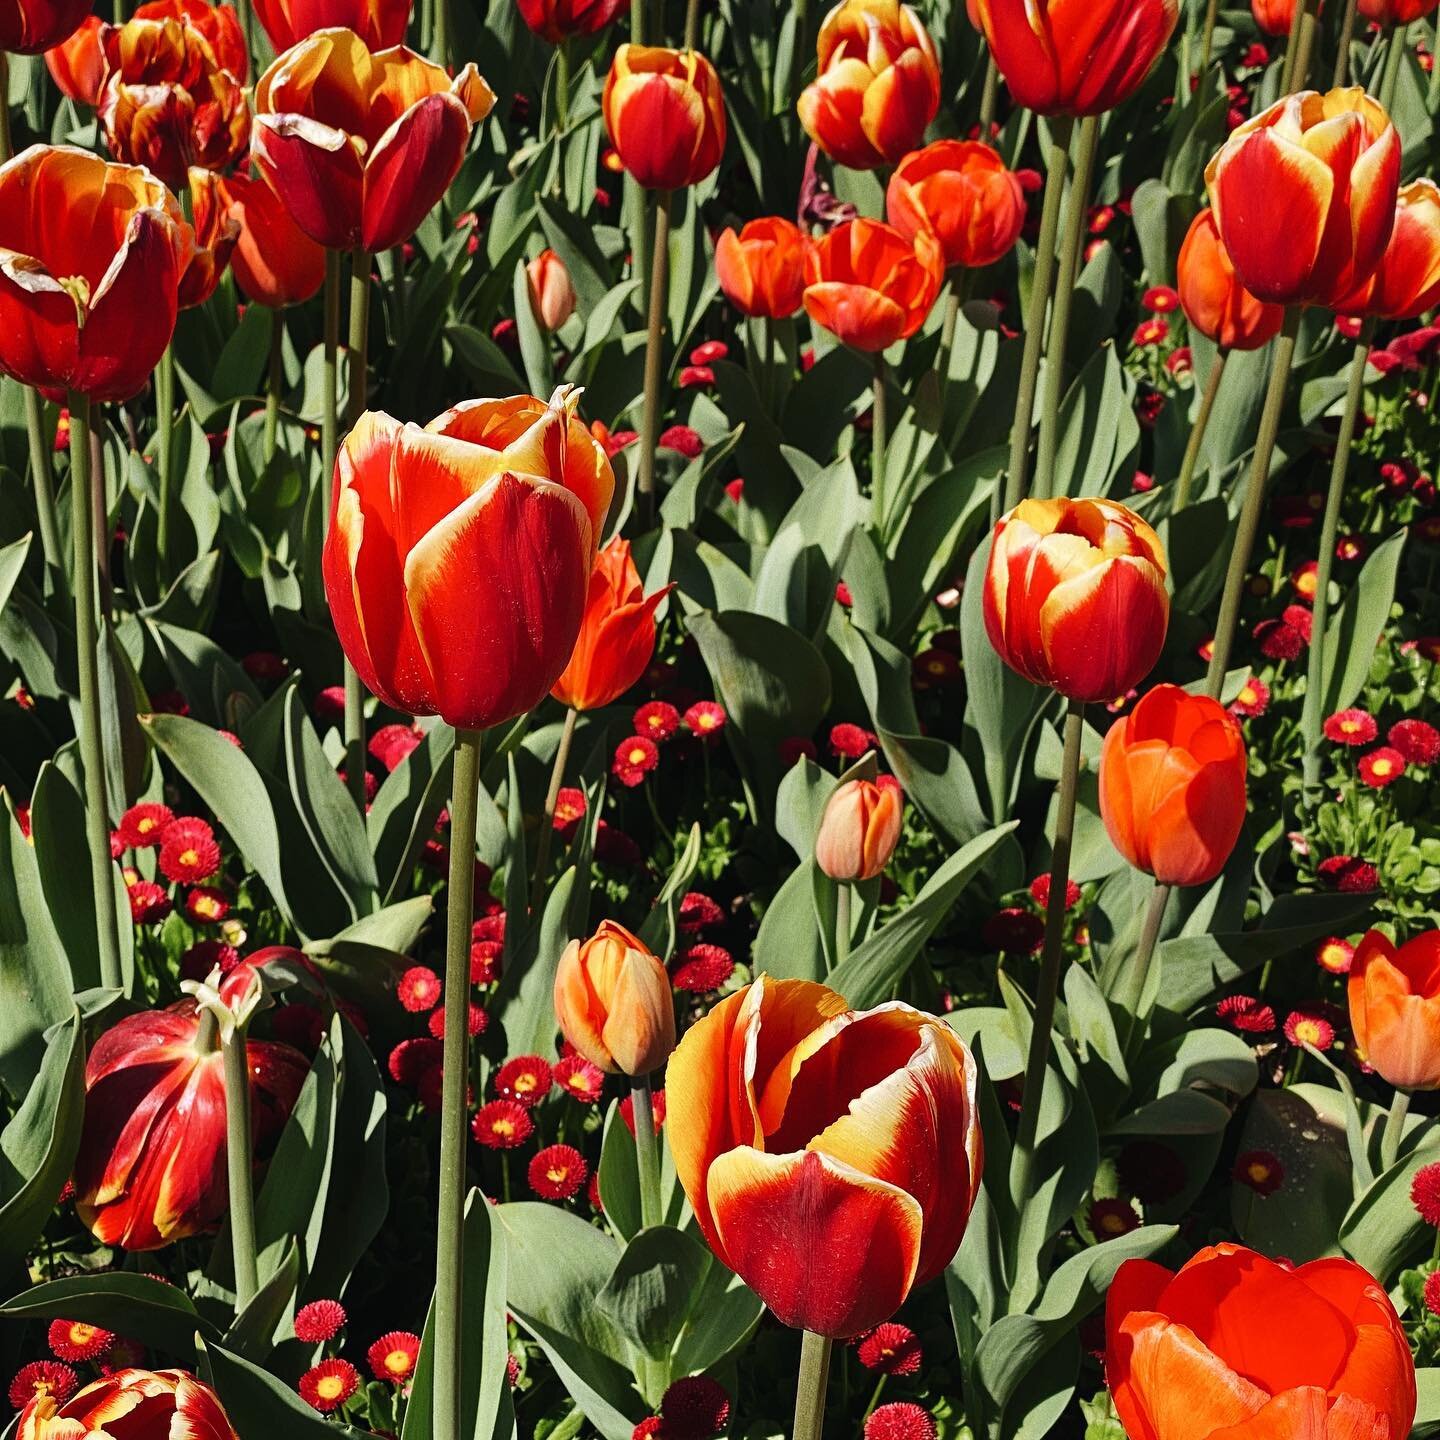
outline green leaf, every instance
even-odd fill
[[[694,1306],[712,1259],[706,1246],[688,1233],[662,1225],[639,1230],[627,1245],[605,1285],[596,1297],[596,1304],[620,1335],[645,1355],[658,1360],[669,1354]]]
[[[17,580],[22,572],[32,538],[32,532],[27,532],[18,539],[0,548],[0,613],[3,611]]]
[[[1416,1370],[1417,1402],[1415,1426],[1411,1433],[1414,1440],[1418,1440],[1433,1433],[1440,1424],[1440,1367],[1422,1367]]]
[[[673,1354],[672,1373],[682,1375],[701,1373],[719,1365],[737,1352],[757,1326],[764,1311],[763,1302],[742,1280],[717,1261],[711,1261],[685,1322]]]
[[[1388,1287],[1405,1264],[1414,1263],[1430,1252],[1434,1231],[1419,1215],[1410,1197],[1410,1187],[1417,1171],[1440,1157],[1440,1135],[1433,1131],[1424,1140],[1375,1181],[1356,1200],[1340,1225],[1339,1242],[1344,1252],[1364,1266],[1381,1284]]]
[[[628,1241],[642,1229],[641,1206],[635,1142],[619,1111],[619,1101],[611,1103],[605,1119],[598,1172],[599,1187],[603,1202],[603,1214],[608,1225],[622,1241]]]
[[[357,1437],[365,1433],[346,1425],[334,1425],[313,1411],[292,1387],[248,1360],[216,1343],[208,1342],[202,1346],[212,1382],[238,1435],[245,1437],[283,1436],[285,1440],[334,1440],[338,1437]]]
[[[701,858],[702,850],[700,825],[697,821],[692,827],[673,865],[669,875],[639,931],[639,936],[657,955],[668,956],[675,953],[677,946],[679,908]]]
[[[224,1343],[237,1353],[249,1356],[262,1363],[271,1351],[276,1330],[290,1311],[299,1280],[299,1250],[292,1239],[287,1243],[279,1262],[248,1304],[236,1317],[224,1337]]]
[[[1333,616],[1324,635],[1323,660],[1326,683],[1322,714],[1330,715],[1353,704],[1363,687],[1394,601],[1397,574],[1407,533],[1402,529],[1376,547],[1367,559],[1353,587]]]
[[[553,365],[549,341],[537,322],[531,300],[527,268],[522,258],[515,262],[513,282],[513,301],[517,335],[528,388],[533,394],[547,397],[553,389]]]
[[[572,866],[564,872],[548,896],[539,930],[532,932],[531,942],[506,957],[492,1011],[504,1025],[507,1053],[552,1055],[555,1051],[556,1022],[553,997],[554,979],[564,947],[572,939],[571,908],[572,895],[578,882],[576,867]]]
[[[112,1330],[138,1342],[177,1357],[186,1358],[192,1355],[197,1331],[206,1337],[216,1335],[215,1328],[199,1315],[186,1293],[164,1281],[133,1273],[113,1271],[75,1275],[33,1286],[0,1306],[0,1314],[19,1319],[73,1319]]]
[[[361,918],[330,938],[308,942],[303,948],[339,992],[367,1004],[388,999],[400,974],[409,966],[409,952],[414,948],[433,911],[433,898],[427,894],[394,903]]]
[[[439,722],[429,729],[419,746],[402,760],[382,783],[366,815],[365,825],[384,904],[401,896],[410,883],[413,869],[450,791],[453,769],[454,730]]]
[[[752,950],[752,968],[756,974],[764,973],[778,979],[825,980],[828,966],[824,941],[817,918],[814,893],[817,868],[811,856],[792,870],[765,909]]]

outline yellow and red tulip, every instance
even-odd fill
[[[608,134],[625,170],[645,189],[670,191],[696,185],[717,169],[727,139],[727,116],[719,77],[710,61],[695,51],[628,44],[619,46],[608,74],[601,102]]]
[[[1188,323],[1224,349],[1252,350],[1262,347],[1278,334],[1284,319],[1284,306],[1263,302],[1250,293],[1239,281],[1218,230],[1213,209],[1204,209],[1196,216],[1187,233],[1177,260],[1177,289]]]
[[[106,1440],[232,1440],[239,1439],[224,1408],[214,1391],[190,1374],[177,1370],[148,1371],[129,1367],[114,1372],[80,1389],[61,1405],[52,1395],[39,1395],[29,1401],[19,1418],[15,1440],[80,1440],[84,1437],[102,1437]]]
[[[214,63],[242,83],[249,77],[249,55],[237,11],[230,4],[212,4],[207,0],[147,0],[133,11],[132,19],[143,21],[173,19],[181,22],[189,29],[198,32],[204,39]]]
[[[213,293],[230,260],[241,233],[240,221],[227,208],[196,201],[193,206],[193,227],[195,246],[178,288],[178,305],[182,310],[204,303]],[[190,187],[193,201],[204,190],[212,172],[193,167],[190,172]]]
[[[354,32],[372,51],[403,45],[412,7],[412,0],[255,0],[255,13],[277,53],[281,53],[322,30],[344,28]]]
[[[1374,274],[1348,295],[1336,301],[1334,307],[1340,314],[1370,316],[1390,320],[1415,318],[1440,302],[1440,187],[1427,177],[1402,187],[1397,194],[1394,229]]]

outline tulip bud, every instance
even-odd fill
[[[995,263],[1011,249],[1024,224],[1026,210],[1023,191],[1017,176],[1006,169],[1000,155],[988,145],[970,141],[940,140],[906,156],[892,175],[887,192],[887,213],[891,224],[911,239],[928,228],[940,242],[946,266],[984,267]]]
[[[854,348],[874,354],[917,332],[928,314],[944,281],[944,259],[938,240],[927,230],[919,231],[911,240],[883,222],[861,218],[840,225],[810,246],[806,258],[807,287],[802,300],[811,319]]]
[[[663,965],[636,936],[617,923],[606,920],[588,941],[571,941],[562,954],[554,982],[554,1008],[562,1033],[576,1051],[605,1071],[643,1077],[666,1062],[676,1043],[674,1004],[669,978]]]
[[[1398,947],[1380,930],[1370,930],[1355,951],[1348,977],[1348,1005],[1358,1055],[1390,1084],[1408,1090],[1440,1090],[1440,930],[1428,930]]]
[[[1258,27],[1264,34],[1274,37],[1287,36],[1291,28],[1296,0],[1251,0],[1252,15]]]
[[[105,38],[111,27],[91,13],[68,39],[44,52],[45,64],[57,86],[63,94],[78,104],[93,108],[99,104],[106,74]]]
[[[624,168],[643,188],[668,191],[693,186],[711,174],[720,162],[727,136],[727,116],[719,77],[710,61],[696,52],[624,43],[617,49],[603,91],[602,106],[607,131]]]
[[[182,1435],[188,1440],[237,1440],[237,1434],[217,1394],[189,1373],[173,1369],[154,1371],[123,1367],[85,1386],[63,1403],[51,1393],[38,1394],[27,1403],[18,1420],[15,1440],[54,1440],[74,1436],[104,1436],[114,1440],[159,1440]]]
[[[1283,306],[1261,302],[1240,283],[1215,223],[1214,211],[1206,208],[1195,217],[1181,247],[1177,263],[1177,289],[1189,324],[1224,349],[1251,350],[1262,347],[1278,334],[1284,319]]]
[[[568,270],[560,256],[552,249],[548,248],[527,265],[527,277],[532,310],[538,324],[549,333],[559,330],[574,313],[577,302],[576,293]]]
[[[530,30],[551,45],[558,45],[573,36],[591,35],[611,24],[627,6],[629,0],[517,0],[520,15]]]
[[[1394,226],[1389,242],[1373,275],[1355,290],[1335,303],[1337,313],[1394,320],[1415,318],[1440,302],[1440,188],[1430,178],[1423,178],[1401,188],[1397,195]]]
[[[810,242],[808,236],[791,222],[779,217],[767,217],[747,222],[739,233],[728,227],[715,244],[715,264],[718,281],[725,296],[741,313],[751,317],[788,318],[800,308],[805,286],[805,262]]]
[[[815,858],[822,872],[837,882],[854,882],[872,879],[884,870],[895,850],[901,832],[903,795],[895,777],[883,776],[877,783],[863,778],[846,781],[835,789],[825,806],[815,843]]]

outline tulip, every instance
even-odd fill
[[[373,53],[355,32],[338,28],[319,31],[278,57],[257,83],[253,153],[260,172],[302,231],[323,247],[375,251],[391,248],[411,235],[451,183],[462,161],[473,125],[490,113],[496,97],[471,63],[452,80],[444,70],[400,45]]]
[[[554,984],[554,1008],[562,1033],[575,1050],[607,1073],[644,1076],[663,1065],[675,1047],[676,1031],[671,985],[665,967],[635,935],[609,919],[587,941],[572,940],[561,954]]]
[[[520,15],[530,30],[549,44],[558,45],[572,37],[591,35],[611,24],[627,7],[627,0],[517,0]]]
[[[1358,0],[1357,9],[1366,19],[1384,27],[1399,25],[1406,26],[1436,10],[1439,0]]]
[[[805,261],[810,242],[808,236],[791,222],[779,217],[767,217],[747,222],[738,234],[730,227],[720,235],[715,248],[716,273],[722,291],[733,306],[746,316],[779,319],[790,317],[801,308],[805,283]]]
[[[600,551],[591,578],[580,632],[568,664],[550,692],[560,702],[578,711],[590,710],[611,704],[638,682],[652,659],[656,638],[655,611],[674,586],[668,584],[647,597],[631,555],[631,543],[616,536]]]
[[[1287,96],[1235,129],[1206,168],[1206,180],[1218,230],[1241,282],[1259,299],[1279,304],[1330,304],[1369,278],[1384,253],[1394,221],[1400,162],[1400,139],[1383,108],[1358,86],[1321,94],[1311,91]]]
[[[1416,1374],[1404,1330],[1384,1290],[1361,1266],[1342,1258],[1322,1259],[1292,1267],[1235,1244],[1224,1243],[1198,1251],[1176,1274],[1149,1260],[1127,1260],[1118,1270],[1107,1294],[1105,1368],[1114,1404],[1126,1433],[1137,1440],[1293,1440],[1306,1437],[1354,1440],[1392,1440],[1409,1435],[1416,1410]]]
[[[101,1242],[129,1250],[152,1250],[212,1227],[226,1211],[226,1123],[222,1053],[212,1024],[203,1022],[193,1003],[185,1001],[164,1010],[140,1012],[123,1017],[96,1042],[87,1061],[84,1127],[74,1173],[78,1215]],[[254,1113],[282,1125],[300,1091],[309,1064],[299,1052],[282,1043],[252,1041],[248,1047]]]
[[[91,10],[92,0],[4,0],[0,5],[0,50],[22,54],[38,54],[60,44],[75,32]]]
[[[1363,1059],[1389,1083],[1402,1089],[1440,1090],[1440,931],[1427,931],[1397,948],[1382,931],[1370,930],[1357,947],[1348,977],[1348,1003],[1355,1043]]]
[[[1169,616],[1165,558],[1158,536],[1138,515],[1113,500],[1056,498],[1048,500],[1026,499],[997,522],[983,589],[983,614],[989,641],[1007,665],[1036,684],[1049,686],[1074,702],[1092,702],[1116,698],[1138,684],[1156,663],[1164,642]]]
[[[149,1371],[133,1368],[117,1370],[81,1389],[62,1405],[50,1394],[31,1399],[19,1418],[16,1440],[73,1440],[77,1437],[102,1437],[106,1440],[167,1440],[184,1435],[185,1440],[239,1440],[234,1428],[216,1393],[193,1376],[180,1370]]]
[[[237,13],[230,4],[210,4],[207,0],[147,0],[133,12],[132,20],[174,20],[182,22],[187,29],[198,32],[209,48],[213,62],[242,83],[249,77],[249,53]]]
[[[882,352],[899,339],[910,337],[920,328],[937,296],[944,277],[944,258],[938,241],[927,231],[918,232],[912,241],[891,226],[862,217],[840,225],[812,245],[806,257],[807,286],[802,299],[811,319],[836,335],[843,342],[863,351]]]
[[[277,53],[283,52],[323,30],[345,28],[358,35],[366,47],[372,51],[403,45],[412,7],[411,0],[255,0],[255,13]]]
[[[1025,198],[1018,177],[1006,169],[1000,155],[989,146],[980,142],[940,140],[906,156],[893,173],[887,191],[887,215],[893,227],[912,239],[925,229],[932,231],[942,247],[946,267],[981,268],[995,263],[1012,248],[1025,221]]]
[[[297,228],[272,190],[262,181],[241,173],[225,177],[193,169],[190,178],[196,230],[203,233],[213,223],[212,214],[226,214],[240,226],[231,259],[232,269],[241,291],[253,302],[275,309],[306,301],[318,292],[324,280],[325,250]]]
[[[1096,116],[1119,106],[1137,90],[1173,34],[1179,15],[1178,0],[974,0],[978,18],[998,69],[1017,104],[1046,115]]]
[[[666,1068],[667,1132],[676,1170],[702,1233],[721,1262],[741,1276],[783,1323],[831,1338],[850,1338],[888,1319],[914,1289],[942,1272],[960,1245],[981,1178],[982,1141],[975,1101],[977,1068],[966,1046],[943,1021],[896,1001],[866,1012],[848,1011],[843,997],[815,982],[762,977],[718,1003],[688,1031]]]
[[[76,103],[92,108],[99,105],[107,70],[105,49],[106,37],[111,27],[95,15],[89,14],[73,34],[59,44],[45,51],[44,58],[49,73],[62,93]]]
[[[579,393],[562,386],[548,405],[529,396],[467,402],[421,428],[367,411],[347,437],[337,458],[323,570],[332,616],[343,650],[371,691],[392,707],[414,715],[437,713],[458,729],[483,729],[529,710],[543,698],[565,669],[579,632],[598,536],[613,495],[613,475],[603,449],[576,415]]]
[[[180,309],[191,308],[204,303],[213,293],[231,258],[241,232],[240,222],[226,207],[214,203],[215,191],[207,184],[213,177],[209,171],[193,167],[189,173],[193,207],[194,251],[179,284],[178,303]]]
[[[1273,37],[1287,36],[1291,28],[1294,12],[1295,0],[1251,0],[1251,7],[1253,18],[1262,32]]]
[[[1246,753],[1239,724],[1217,701],[1165,683],[1150,689],[1129,714],[1111,726],[1103,743],[1098,774],[1102,818],[1113,844],[1132,865],[1153,875],[1159,884],[1188,886],[1208,883],[1221,872],[1243,827],[1246,811]]]
[[[850,168],[866,170],[893,163],[918,146],[939,108],[941,77],[933,41],[913,9],[894,0],[843,0],[824,18],[817,41],[817,79],[801,93],[797,106],[801,124],[812,140],[835,161]]]
[[[876,782],[861,778],[847,781],[836,788],[825,805],[815,843],[815,858],[821,870],[834,881],[851,883],[875,878],[885,869],[897,845],[901,831],[903,796],[898,783],[888,776]]]
[[[1183,242],[1177,262],[1177,286],[1184,312],[1191,327],[1208,337],[1223,349],[1252,350],[1262,347],[1278,334],[1284,319],[1283,306],[1261,302],[1240,283],[1218,230],[1213,209],[1204,209],[1195,217]]]
[[[604,88],[602,106],[607,131],[624,168],[642,188],[668,191],[696,185],[718,167],[727,139],[727,116],[719,77],[709,60],[695,52],[623,43],[614,56]]]
[[[569,272],[563,261],[554,250],[548,248],[527,265],[527,278],[532,310],[538,323],[548,332],[558,331],[575,312],[577,301],[576,292]]]
[[[92,154],[67,147],[33,146],[0,168],[0,371],[60,402],[69,389],[102,401],[128,399],[141,389],[170,340],[175,321],[178,281],[189,259],[191,233],[173,196],[152,176],[138,167],[112,164]]]
[[[1440,302],[1440,188],[1430,178],[1423,178],[1399,189],[1391,238],[1373,275],[1348,295],[1337,301],[1334,308],[1341,314],[1367,316],[1390,320],[1415,318]]]

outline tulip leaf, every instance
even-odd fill
[[[764,973],[778,979],[825,980],[828,966],[826,947],[816,913],[815,884],[818,869],[812,855],[791,871],[765,909],[753,947],[751,963],[754,974]]]
[[[1440,1131],[1432,1129],[1389,1170],[1381,1175],[1357,1198],[1339,1226],[1340,1249],[1367,1269],[1382,1285],[1389,1286],[1405,1263],[1414,1263],[1429,1252],[1434,1232],[1419,1215],[1409,1193],[1415,1174],[1427,1164],[1440,1159]]]
[[[285,1440],[346,1440],[366,1433],[347,1425],[336,1425],[318,1415],[293,1388],[239,1354],[208,1341],[202,1342],[203,1360],[208,1379],[219,1396],[237,1434],[242,1437],[283,1436]]]
[[[193,1353],[197,1331],[206,1338],[219,1334],[197,1311],[185,1292],[162,1280],[128,1272],[113,1271],[69,1276],[32,1287],[0,1306],[0,1315],[21,1319],[73,1319],[108,1329],[172,1356],[187,1358]]]
[[[550,345],[536,318],[532,302],[527,267],[522,257],[515,262],[513,282],[513,305],[522,362],[529,391],[538,396],[548,396],[554,388],[553,364]]]
[[[629,1241],[642,1228],[637,1153],[634,1137],[620,1112],[619,1102],[614,1102],[607,1114],[603,1132],[598,1177],[605,1218],[616,1235],[623,1241]],[[660,1145],[661,1163],[661,1197],[662,1219],[666,1225],[679,1225],[684,1211],[685,1197],[677,1182],[672,1151],[662,1140]]]
[[[696,822],[692,827],[666,881],[639,931],[639,936],[658,956],[667,957],[675,953],[678,943],[678,922],[679,908],[691,880],[698,866],[702,851],[700,823]],[[596,805],[594,812],[598,814],[600,808]]]
[[[511,948],[507,925],[507,949],[492,1011],[504,1026],[506,1053],[554,1056],[556,1028],[553,993],[555,976],[563,949],[574,935],[571,899],[579,881],[576,866],[569,866],[550,891],[539,927],[533,927],[520,944]]]
[[[1421,1367],[1416,1370],[1417,1406],[1415,1423],[1411,1433],[1414,1440],[1433,1434],[1440,1425],[1440,1367]]]
[[[621,1336],[643,1354],[658,1361],[670,1352],[694,1307],[712,1261],[707,1246],[687,1232],[661,1225],[641,1230],[631,1238],[595,1303]]]
[[[1328,716],[1353,704],[1368,679],[1377,646],[1389,617],[1394,598],[1399,566],[1407,532],[1402,529],[1378,545],[1369,556],[1349,593],[1330,619],[1323,640],[1323,660],[1326,685],[1321,713]]]
[[[449,795],[453,770],[454,730],[449,726],[438,722],[429,729],[418,747],[405,757],[385,779],[367,813],[365,824],[384,905],[402,898],[420,854]]]
[[[286,1243],[279,1262],[243,1310],[238,1313],[224,1336],[224,1343],[238,1353],[252,1357],[258,1362],[264,1361],[270,1352],[277,1329],[290,1310],[299,1280],[299,1251],[293,1239]]]
[[[1115,346],[1108,342],[1092,355],[1068,389],[1060,408],[1058,441],[1055,462],[1055,493],[1076,496],[1099,496],[1114,493],[1133,474],[1140,443],[1140,427],[1135,415],[1132,394],[1134,383],[1121,367]]]
[[[307,942],[303,949],[339,993],[366,1004],[378,1003],[391,995],[398,977],[410,964],[408,957],[433,913],[434,902],[427,893],[383,907],[365,916],[330,938]]]
[[[739,1349],[758,1325],[764,1310],[764,1303],[744,1282],[716,1259],[711,1260],[673,1353],[672,1373],[680,1375],[697,1374],[719,1366]]]
[[[0,612],[3,612],[15,584],[22,572],[32,539],[32,532],[27,532],[16,540],[0,548]]]

